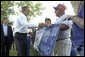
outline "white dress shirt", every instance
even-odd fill
[[[31,24],[27,22],[27,17],[22,13],[21,13],[17,20],[14,22],[14,35],[16,32],[23,33],[28,33],[27,29],[31,28],[32,27],[38,27],[38,25]]]
[[[8,31],[7,27],[8,29],[7,25],[3,24],[3,28],[4,36],[7,36],[7,32]]]

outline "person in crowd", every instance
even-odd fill
[[[43,32],[42,28],[45,26],[44,23],[39,23],[38,28],[36,30],[34,42],[34,45],[33,45],[35,53],[34,55],[37,56],[41,56],[39,52],[38,47],[40,43],[40,41],[43,34]],[[40,35],[41,37],[39,37]]]
[[[8,19],[9,18],[5,17],[4,16],[3,21],[1,25],[1,44],[2,42],[1,47],[1,56],[9,56],[9,51],[11,48],[11,47],[13,40],[13,36],[12,27],[8,25]]]
[[[38,27],[37,25],[32,24],[28,23],[27,19],[27,15],[28,16],[30,11],[29,8],[30,7],[24,6],[22,8],[22,13],[17,17],[19,18],[15,21],[14,25],[15,24],[14,30],[14,34],[15,38],[14,36],[15,39],[16,47],[18,55],[19,56],[27,56],[28,52],[27,53],[27,49],[30,49],[28,48],[27,47],[26,41],[28,30],[26,29]]]
[[[60,30],[58,39],[56,40],[56,44],[54,50],[54,54],[52,55],[57,56],[55,55],[60,56],[70,56],[71,49],[72,43],[70,37],[71,39],[71,31],[73,22],[72,21],[70,18],[71,16],[65,14],[66,6],[63,4],[58,4],[58,6],[54,7],[56,16],[59,17],[55,23],[56,24],[62,24],[60,26]]]

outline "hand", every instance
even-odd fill
[[[46,25],[43,23],[39,23],[39,27],[42,27]]]

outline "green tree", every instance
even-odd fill
[[[4,16],[9,16],[9,15],[14,13],[14,11],[11,7],[15,5],[13,5],[14,1],[1,1],[1,18],[2,20]]]
[[[28,6],[30,9],[31,10],[29,14],[29,19],[31,17],[35,17],[37,15],[41,15],[42,14],[42,10],[46,9],[44,8],[43,8],[41,3],[38,1],[1,1],[1,18],[2,20],[4,16],[8,16],[12,14],[16,14],[14,10],[14,6],[18,6],[16,7],[21,8],[23,6]],[[35,2],[35,3],[34,4],[34,2]]]

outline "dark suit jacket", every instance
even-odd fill
[[[13,41],[13,34],[11,26],[8,26],[7,37],[8,35],[8,42],[10,45]],[[4,35],[3,28],[2,24],[1,23],[1,45],[3,45],[5,40],[4,36],[5,37]]]

